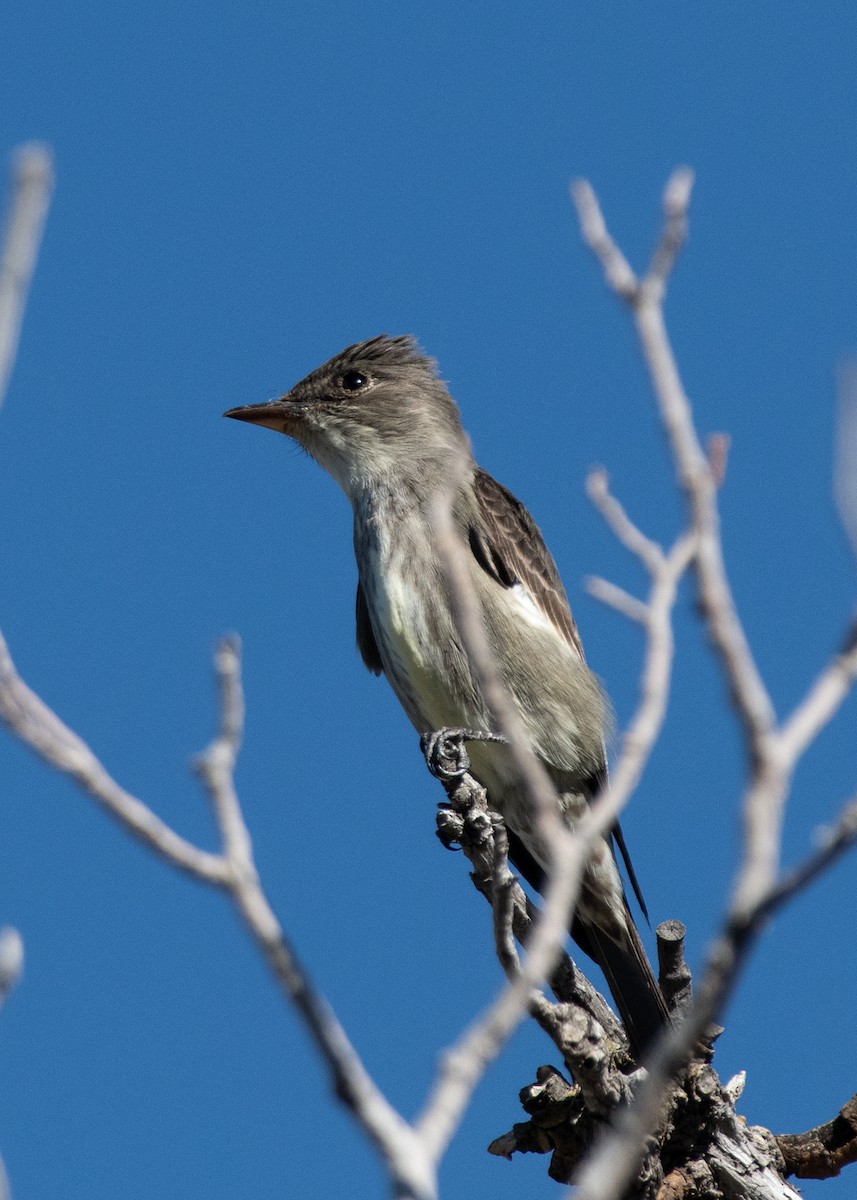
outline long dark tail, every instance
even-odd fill
[[[627,1033],[634,1058],[639,1062],[651,1043],[669,1022],[669,1013],[629,911],[627,915],[628,947],[620,946],[594,925],[585,923],[576,918],[572,923],[571,933],[577,943],[598,965],[604,974],[621,1019]]]
[[[576,943],[602,970],[628,1036],[634,1058],[639,1062],[648,1047],[669,1021],[669,1012],[653,973],[632,917],[626,905],[628,942],[627,946],[620,945],[595,926],[576,917],[572,920],[570,932]],[[542,894],[546,881],[545,872],[517,835],[507,827],[510,860],[516,869],[535,890]]]

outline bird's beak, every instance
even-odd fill
[[[286,395],[276,400],[265,403],[236,407],[226,411],[223,416],[266,427],[284,433],[291,433],[305,409],[304,405],[291,399]]]

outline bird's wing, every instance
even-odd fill
[[[543,615],[580,659],[584,659],[583,647],[556,565],[542,538],[541,533],[524,505],[484,470],[477,467],[474,482],[479,520],[472,523],[468,531],[471,550],[482,569],[504,587],[509,588],[520,585]]]
[[[474,483],[480,519],[468,532],[472,551],[483,570],[504,587],[523,586],[538,608],[580,658],[584,660],[582,642],[555,564],[534,521],[523,504],[481,468],[477,468]],[[612,834],[625,865],[630,885],[647,920],[648,912],[620,825],[616,821]],[[606,767],[592,780],[592,793],[596,794],[607,778]],[[517,861],[519,871],[540,891],[539,883],[530,878],[525,867]]]
[[[356,635],[357,645],[365,665],[369,671],[376,675],[381,675],[383,668],[380,654],[370,620],[368,607],[362,586],[358,581],[356,596]]]

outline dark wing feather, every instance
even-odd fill
[[[473,553],[483,570],[503,586],[509,588],[520,582],[540,609],[583,661],[584,655],[582,644],[558,571],[535,523],[523,504],[484,470],[477,468],[474,483],[481,521],[480,527],[469,529],[469,541]],[[612,832],[627,871],[632,890],[647,921],[648,914],[639,883],[618,821]],[[592,793],[596,793],[605,781],[603,775],[592,780]],[[532,885],[541,890],[525,869],[519,865],[519,869]]]
[[[511,587],[520,582],[539,609],[573,650],[583,659],[583,648],[557,568],[534,521],[523,504],[484,470],[477,468],[474,480],[474,488],[479,514],[479,524],[468,531],[472,550],[481,567],[504,587]]]
[[[380,675],[383,670],[383,666],[369,615],[368,607],[361,584],[358,581],[356,596],[356,635],[357,645],[365,665],[373,674]]]

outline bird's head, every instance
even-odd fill
[[[296,384],[289,392],[270,402],[229,409],[225,416],[274,429],[294,439],[334,477],[351,499],[366,486],[429,469],[430,465],[462,452],[468,446],[457,407],[438,374],[434,360],[425,355],[412,337],[382,335],[348,347]]]

